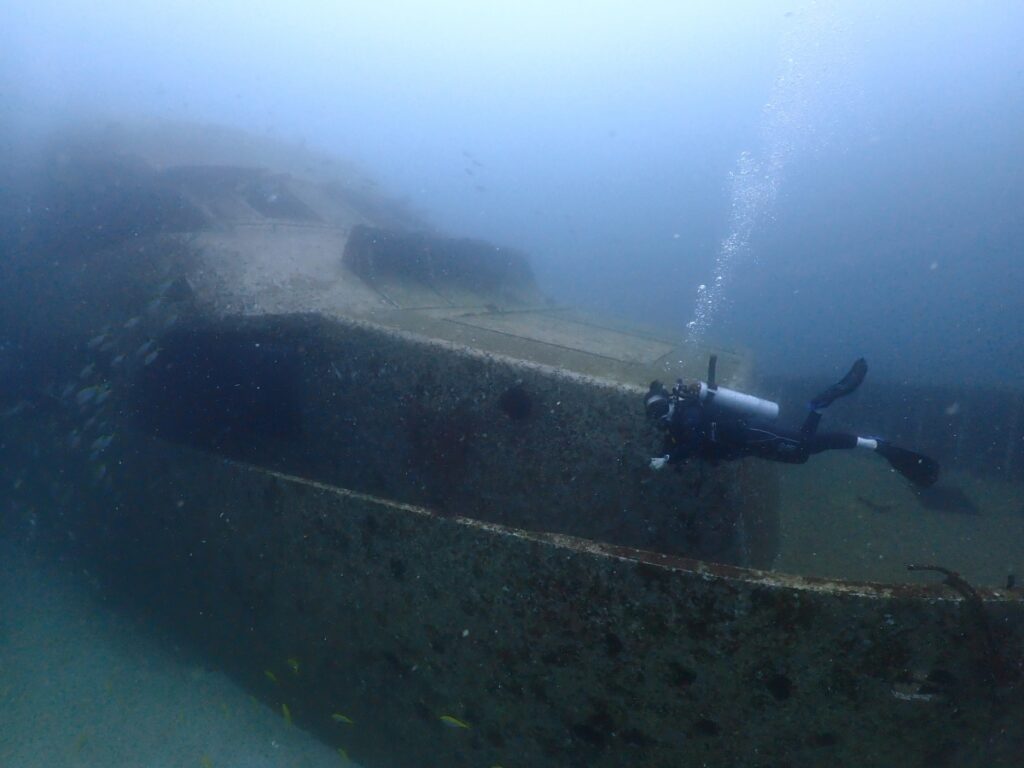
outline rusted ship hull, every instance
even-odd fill
[[[1015,766],[1022,738],[1019,652],[1024,641],[1024,612],[1018,596],[985,594],[980,616],[961,596],[942,588],[898,587],[809,580],[706,563],[437,513],[225,459],[143,436],[124,435],[110,470],[111,485],[96,480],[94,467],[55,442],[47,446],[35,424],[25,423],[36,438],[4,446],[6,467],[24,466],[25,492],[51,489],[56,501],[43,523],[49,536],[74,536],[73,551],[130,599],[224,665],[261,698],[370,766],[542,766],[923,765]],[[48,467],[64,467],[58,482]],[[446,716],[469,727],[448,726]]]

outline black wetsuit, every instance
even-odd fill
[[[694,457],[712,463],[751,456],[784,463],[803,464],[813,455],[828,450],[853,449],[862,444],[884,457],[893,468],[919,487],[925,488],[935,484],[939,475],[939,465],[931,458],[897,446],[885,440],[871,438],[863,440],[856,435],[844,433],[817,433],[821,412],[835,400],[855,392],[867,374],[867,363],[861,358],[856,361],[844,378],[811,400],[809,415],[799,430],[788,430],[760,420],[715,407],[713,393],[710,399],[697,388],[679,383],[671,393],[658,381],[652,382],[645,403],[648,416],[658,421],[665,430],[664,456],[651,459],[651,469],[659,469],[666,463],[677,464]]]
[[[664,450],[671,464],[695,457],[714,463],[751,456],[774,461],[798,464],[806,462],[811,455],[828,450],[856,448],[858,439],[856,435],[841,433],[816,433],[821,413],[812,411],[800,430],[785,430],[774,425],[747,419],[707,408],[698,403],[678,403],[667,420]]]
[[[798,464],[806,462],[811,455],[828,450],[856,448],[858,443],[857,435],[837,433],[817,434],[817,428],[821,418],[821,411],[834,401],[855,391],[863,381],[867,372],[867,363],[860,357],[844,377],[811,400],[809,414],[799,431],[788,430],[716,408],[713,396],[708,404],[702,403],[693,391],[689,397],[670,397],[660,382],[653,382],[648,395],[648,408],[651,415],[659,414],[666,431],[665,451],[671,464],[696,456],[712,463],[752,456],[774,461]]]

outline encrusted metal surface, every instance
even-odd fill
[[[1019,594],[982,592],[976,606],[945,587],[891,586],[810,580],[691,561],[433,513],[125,434],[108,477],[98,482],[55,447],[35,446],[37,460],[64,459],[66,470],[57,480],[37,463],[21,475],[26,484],[65,483],[69,493],[44,526],[58,535],[73,531],[79,555],[229,667],[263,699],[375,768],[408,768],[428,764],[456,766],[817,766],[1016,766],[1024,732],[1019,716],[1024,611]],[[469,727],[448,726],[446,716]]]
[[[173,433],[184,414],[197,414],[202,426],[216,424],[232,406],[222,393],[242,391],[239,386],[270,393],[273,381],[259,382],[259,370],[270,369],[280,391],[251,421],[280,420],[287,410],[295,415],[271,436],[257,431],[231,445],[217,443],[217,434],[205,442],[188,435],[175,437],[275,469],[439,511],[534,530],[555,531],[613,543],[746,565],[769,566],[777,548],[777,480],[772,466],[753,462],[654,474],[648,467],[649,457],[662,446],[659,434],[644,418],[641,389],[358,322],[326,320],[312,316],[281,316],[268,318],[224,319],[172,332],[161,339],[162,355],[132,384],[136,409],[163,414],[151,431],[161,438]],[[231,422],[224,430],[237,432],[248,427]],[[218,371],[237,358],[230,376]]]

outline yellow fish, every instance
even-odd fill
[[[286,703],[282,703],[281,707],[283,716],[285,720],[286,724],[290,726],[292,723],[292,718],[290,710]]]
[[[294,674],[299,675],[300,665],[298,659],[294,657],[287,658],[287,664]]]
[[[208,756],[204,755],[201,759],[200,763],[203,768],[213,768],[213,764],[211,759]]]
[[[332,720],[339,723],[349,724],[350,725],[354,723],[354,721],[348,717],[342,714],[338,713],[333,713],[331,716]]]
[[[337,751],[339,755],[346,763],[350,762],[350,758],[348,754],[344,748],[338,747]]]
[[[443,715],[439,718],[441,722],[450,727],[460,729],[469,729],[470,727],[468,724],[450,715]]]
[[[278,681],[276,675],[270,670],[265,670],[264,673],[267,678],[272,682],[276,684]]]

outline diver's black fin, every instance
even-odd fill
[[[937,462],[927,457],[909,450],[901,448],[879,439],[876,451],[886,459],[892,467],[919,488],[928,488],[937,482],[939,475],[939,466]]]
[[[864,358],[859,358],[842,380],[831,386],[812,400],[810,404],[811,410],[817,411],[829,406],[834,400],[852,393],[860,386],[866,376],[868,368]]]

